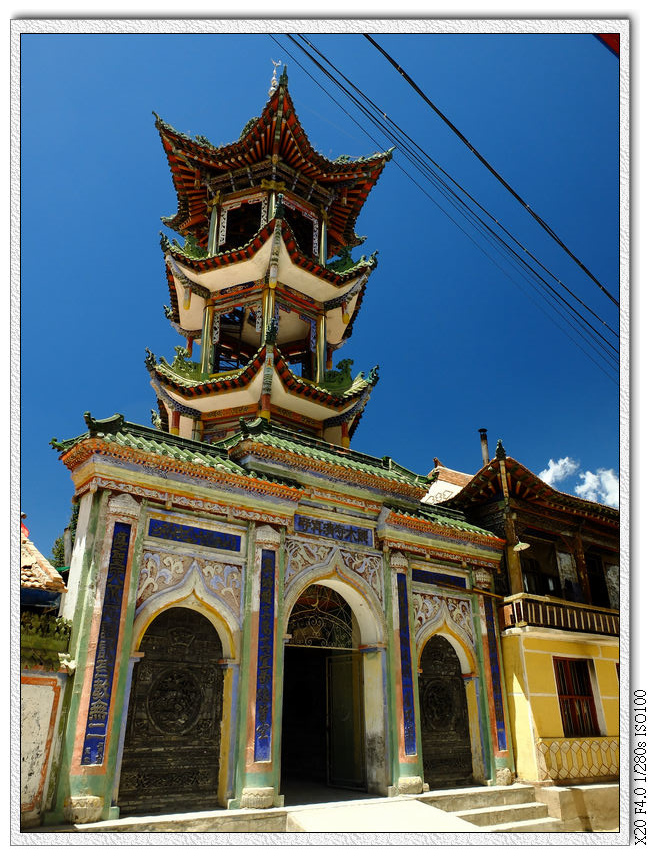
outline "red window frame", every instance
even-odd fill
[[[557,689],[564,734],[565,738],[582,738],[600,735],[592,688],[588,661],[584,659],[553,658]]]

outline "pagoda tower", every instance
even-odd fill
[[[74,546],[60,615],[71,622],[69,645],[58,676],[71,678],[53,759],[55,767],[45,821],[52,826],[219,809],[244,811],[269,809],[269,822],[237,823],[275,832],[277,811],[305,783],[383,796],[422,795],[429,788],[486,783],[511,776],[514,768],[500,662],[495,584],[506,541],[448,506],[425,503],[432,480],[394,462],[350,449],[350,442],[377,379],[376,370],[352,378],[349,360],[333,361],[352,331],[376,257],[353,259],[356,219],[392,153],[328,161],[312,148],[296,116],[284,73],[271,86],[268,102],[235,143],[217,149],[204,138],[189,139],[156,117],[178,197],[177,214],[163,221],[181,240],[163,240],[172,325],[183,340],[171,364],[147,351],[147,364],[158,402],[154,428],[130,422],[120,413],[100,420],[85,412],[86,431],[51,444],[71,474],[77,511]]]
[[[261,418],[347,449],[378,377],[377,368],[352,378],[350,359],[341,360],[333,370],[333,353],[347,342],[360,308],[368,279],[377,263],[376,254],[353,261],[350,252],[366,239],[355,234],[355,224],[364,202],[391,156],[392,150],[356,160],[344,155],[331,162],[314,150],[300,124],[288,90],[286,68],[278,82],[274,73],[268,100],[259,118],[250,119],[237,142],[217,148],[201,135],[191,138],[175,130],[156,115],[156,125],[168,160],[179,205],[175,216],[163,219],[163,223],[183,238],[184,244],[162,237],[170,301],[165,314],[184,341],[171,364],[147,350],[146,362],[159,405],[153,419],[160,429],[197,441],[219,442],[239,429],[239,423]]]

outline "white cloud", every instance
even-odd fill
[[[539,477],[547,484],[552,485],[575,473],[579,467],[580,463],[567,456],[562,458],[557,461],[549,458],[548,468],[539,472]]]
[[[619,477],[613,469],[598,469],[595,473],[590,471],[580,472],[581,484],[576,485],[575,490],[576,495],[617,508],[619,507]]]

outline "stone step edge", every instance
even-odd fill
[[[490,832],[511,833],[522,832],[526,833],[543,832],[557,832],[564,831],[562,828],[562,823],[561,819],[550,817],[536,819],[518,822],[495,824],[485,829]]]
[[[454,814],[462,819],[471,819],[472,816],[479,816],[491,814],[498,814],[502,813],[506,815],[515,813],[525,809],[543,812],[548,816],[548,807],[543,803],[532,802],[528,803],[517,803],[513,804],[488,806],[479,808],[458,810],[453,812]]]
[[[522,786],[516,788],[512,786],[495,788],[481,788],[477,790],[458,792],[447,795],[438,792],[421,794],[416,797],[424,803],[449,811],[458,810],[458,803],[475,798],[490,802],[490,800],[499,800],[499,802],[493,801],[489,807],[500,807],[509,804],[533,804],[537,802],[534,787]],[[508,799],[514,799],[518,801],[509,802]],[[465,810],[462,805],[460,809]]]

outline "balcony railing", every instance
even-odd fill
[[[563,600],[548,596],[539,596],[522,593],[504,598],[501,608],[501,628],[533,626],[619,637],[619,612],[616,610],[585,605]]]

